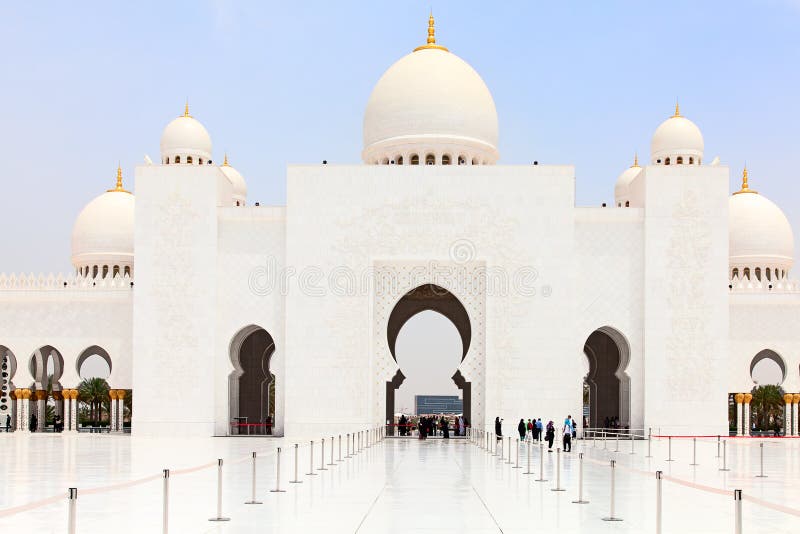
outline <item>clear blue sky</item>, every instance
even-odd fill
[[[91,198],[112,186],[118,160],[129,178],[146,153],[156,160],[162,126],[180,113],[188,96],[193,114],[209,128],[218,162],[225,150],[249,183],[250,201],[281,205],[285,197],[285,166],[290,163],[359,162],[363,110],[374,83],[389,65],[424,41],[429,7],[435,11],[438,40],[476,67],[493,93],[500,119],[500,163],[541,163],[576,164],[578,204],[593,206],[612,199],[615,178],[630,162],[635,149],[646,160],[651,133],[672,111],[677,96],[684,114],[700,125],[706,140],[706,162],[718,155],[734,169],[732,188],[746,159],[751,171],[751,186],[782,205],[800,238],[800,175],[796,161],[800,115],[800,1],[728,1],[491,2],[436,1],[309,2],[2,2],[0,9],[3,83],[0,87],[0,143],[3,167],[0,212],[2,271],[69,271],[70,233],[75,216]]]

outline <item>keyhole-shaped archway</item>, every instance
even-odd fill
[[[401,330],[408,320],[419,313],[429,310],[439,313],[451,321],[457,330],[462,342],[461,362],[466,356],[471,342],[472,332],[468,313],[458,298],[445,288],[432,284],[424,284],[413,289],[400,298],[394,307],[389,317],[387,327],[387,342],[393,358],[397,362],[396,349],[397,339]],[[386,421],[392,421],[395,413],[395,392],[402,384],[406,377],[399,369],[391,381],[386,382]],[[458,370],[451,378],[462,392],[463,400],[463,414],[467,422],[471,423],[471,385],[461,374]]]

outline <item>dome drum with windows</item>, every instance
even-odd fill
[[[498,124],[496,108],[491,93],[479,75],[470,65],[443,46],[436,44],[434,18],[430,15],[427,42],[393,64],[381,77],[374,88],[367,105],[364,120],[362,160],[368,164],[438,165],[465,165],[494,164],[498,159]]]
[[[200,122],[190,115],[187,101],[183,114],[172,121],[164,128],[160,142],[161,162],[165,164],[211,164],[212,145],[209,133]]]

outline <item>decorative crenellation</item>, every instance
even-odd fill
[[[771,280],[765,280],[751,279],[737,276],[729,281],[729,291],[739,293],[796,293],[800,292],[800,281],[787,279]]]
[[[49,290],[80,289],[92,290],[101,289],[130,290],[133,286],[132,276],[119,274],[94,277],[74,274],[51,273],[47,274],[0,273],[0,290]]]

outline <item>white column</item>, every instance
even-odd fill
[[[70,402],[70,409],[71,427],[73,432],[78,432],[78,413],[77,394],[77,390],[71,390],[72,392]]]
[[[16,401],[17,405],[16,432],[28,432],[27,406],[29,402],[28,398],[29,392],[27,395],[25,388],[16,390],[18,396]]]
[[[110,432],[117,432],[118,408],[118,399],[116,390],[109,390],[110,400]]]
[[[743,418],[743,401],[744,395],[740,393],[735,394],[736,410],[736,436],[743,436],[742,428]]]
[[[751,428],[750,415],[750,403],[746,401],[743,405],[744,415],[743,428],[743,432],[745,436],[749,436]]]
[[[792,436],[798,436],[798,403],[800,403],[800,394],[797,393],[793,395],[792,414]]]
[[[792,427],[792,407],[793,395],[788,393],[784,395],[785,406],[784,429],[784,435],[787,436],[791,435]]]
[[[37,390],[35,394],[36,396],[37,429],[35,430],[38,432],[43,432],[45,428],[46,422],[46,391],[41,390]]]

